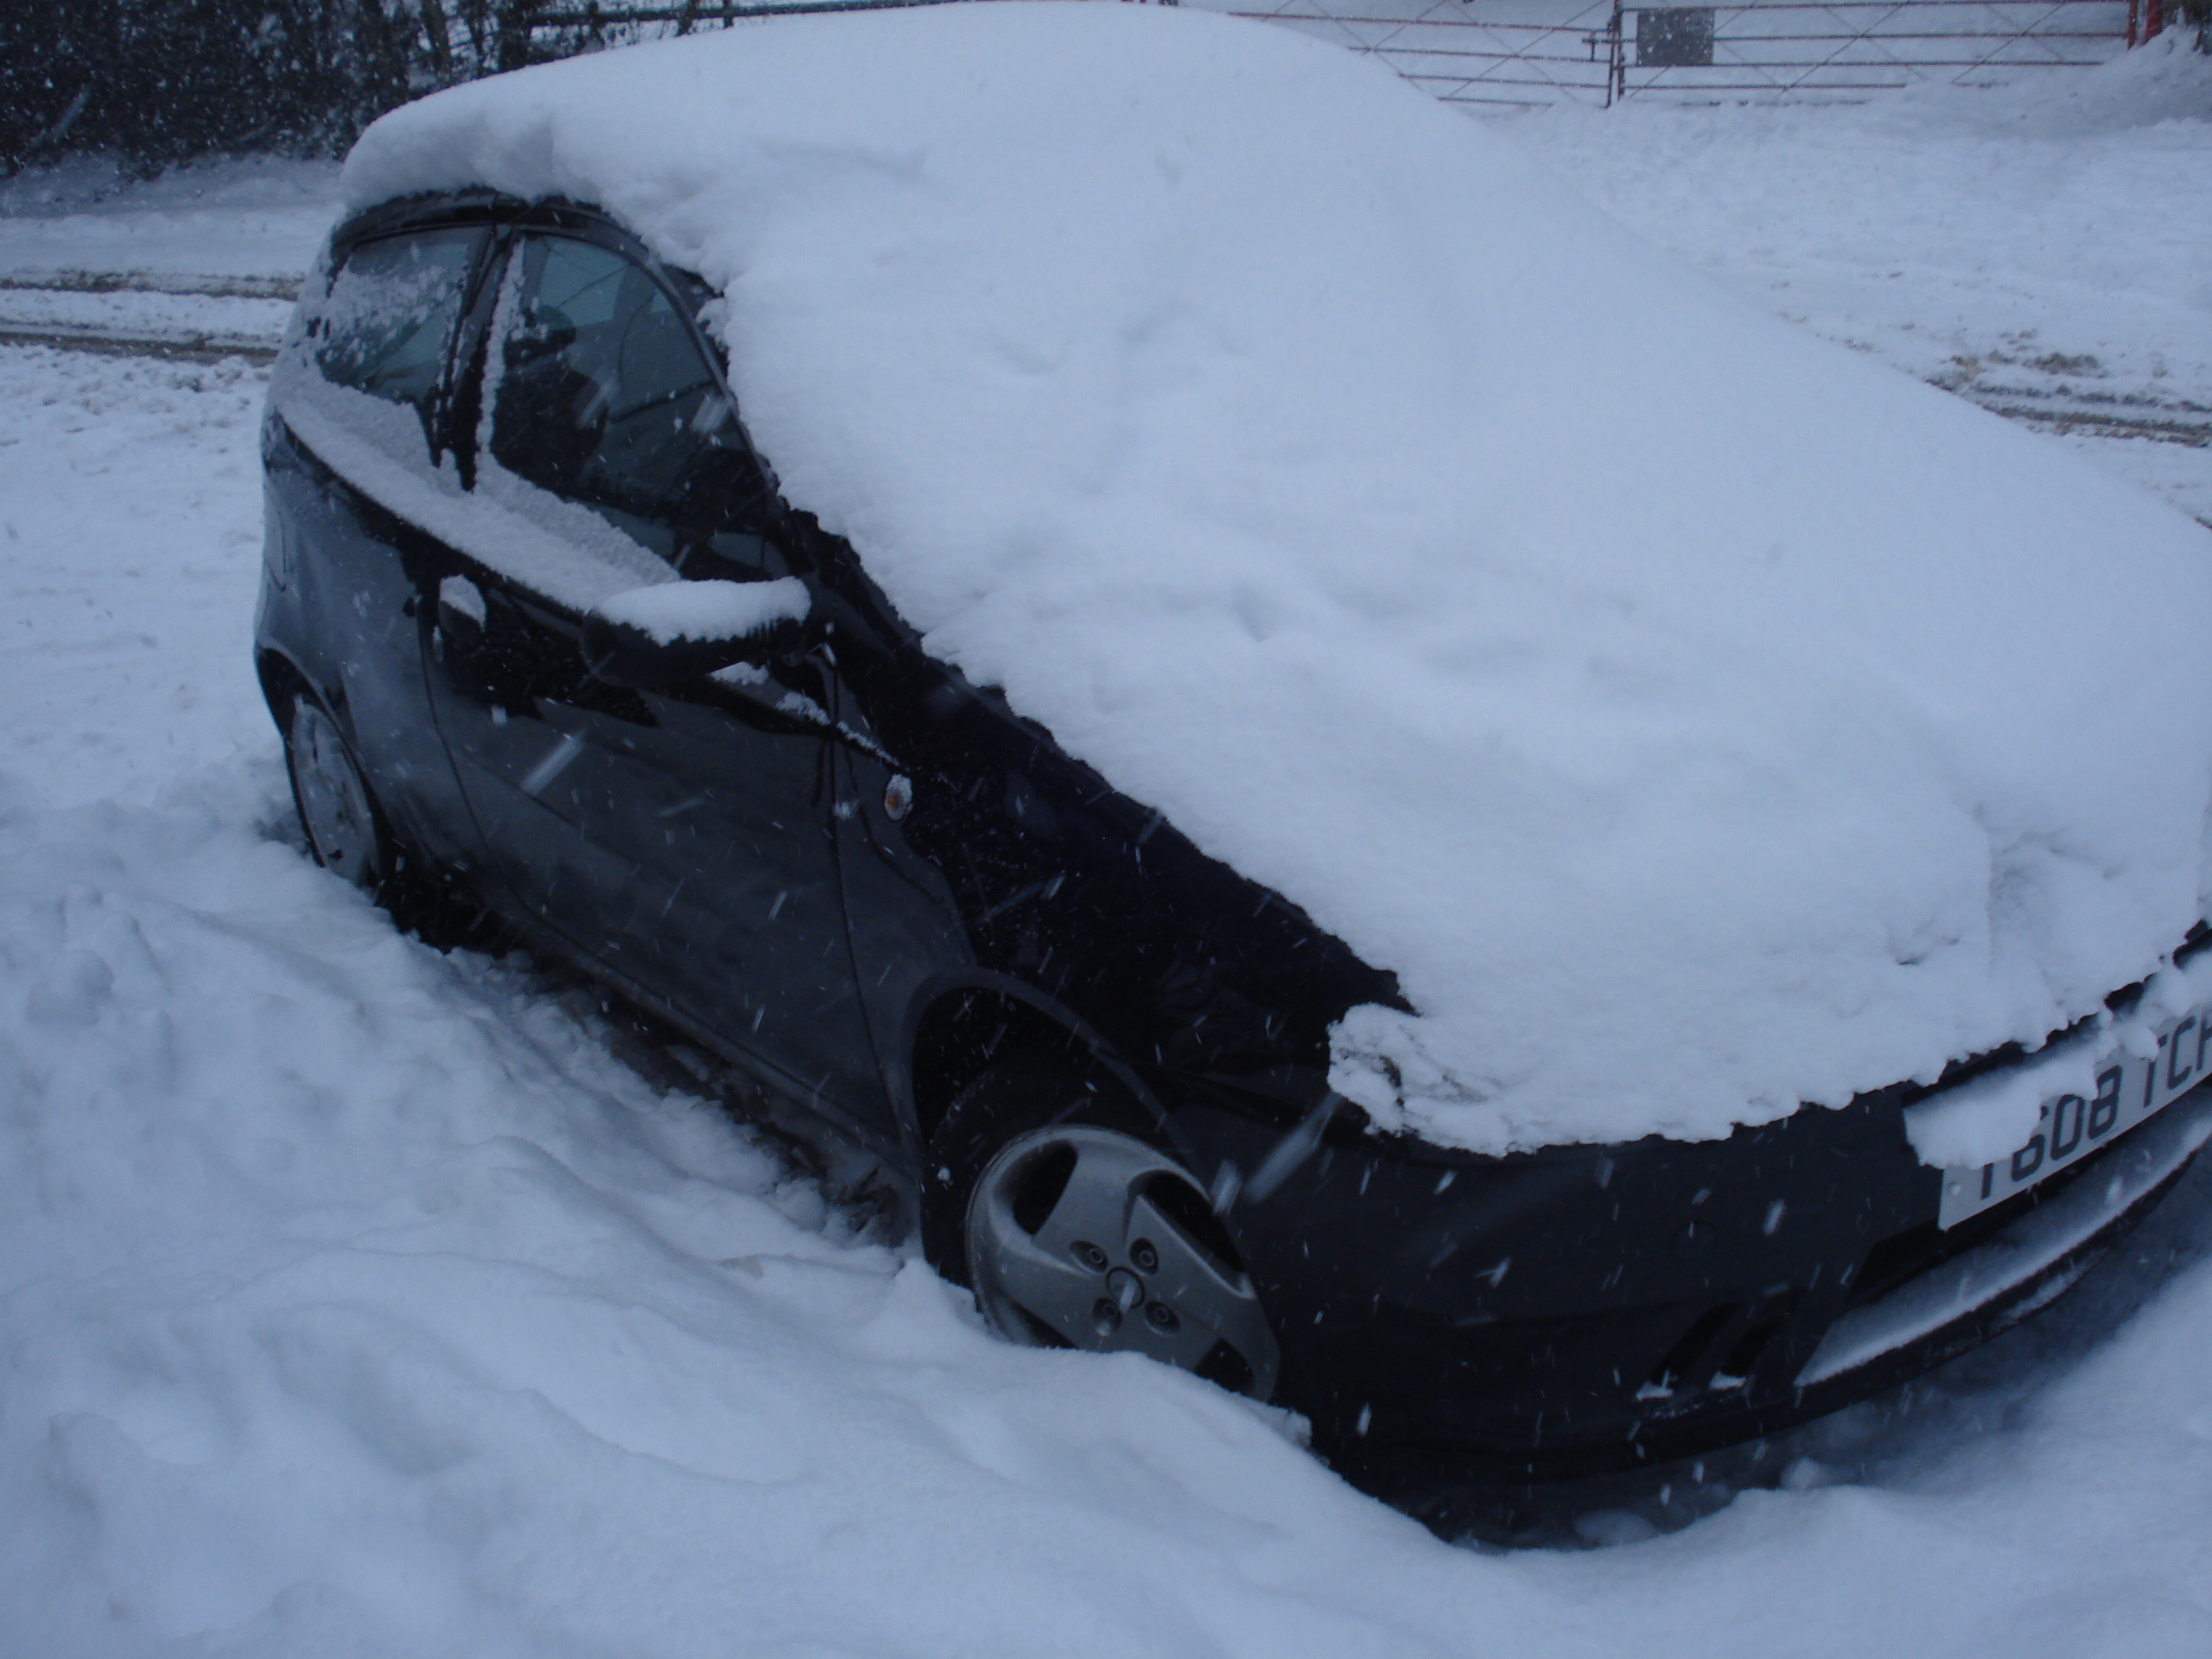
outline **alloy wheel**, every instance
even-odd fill
[[[1260,1399],[1272,1394],[1279,1365],[1276,1345],[1259,1300],[1204,1194],[1176,1161],[1133,1135],[1094,1125],[1063,1124],[1021,1134],[998,1152],[979,1177],[968,1207],[966,1246],[969,1266],[984,1315],[1002,1334],[1035,1345],[1137,1352]]]

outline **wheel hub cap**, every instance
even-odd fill
[[[1175,1160],[1134,1137],[1095,1126],[1065,1124],[1021,1136],[998,1152],[978,1181],[968,1218],[968,1255],[981,1304],[994,1328],[1014,1340],[1036,1344],[1062,1343],[1091,1350],[1139,1352],[1262,1399],[1271,1393],[1279,1364],[1276,1346],[1252,1285],[1235,1260],[1202,1193]]]

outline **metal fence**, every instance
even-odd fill
[[[2127,0],[1748,0],[1736,5],[1644,7],[1603,0],[1574,11],[1501,0],[1280,0],[1235,15],[1276,21],[1371,56],[1446,101],[1504,106],[1568,101],[1608,105],[1635,94],[1662,94],[1695,98],[1849,99],[1929,79],[1984,85],[2049,69],[2094,66],[2124,51],[2136,21]]]
[[[2149,30],[2163,0],[1746,0],[1735,5],[1643,7],[1617,0],[1182,0],[1186,3],[1289,27],[1371,57],[1449,103],[1505,106],[1572,101],[1608,106],[1631,95],[1663,94],[1696,99],[1850,99],[1928,79],[1982,85],[2045,70],[2092,66],[2114,57]],[[800,11],[889,9],[941,0],[644,0],[588,1],[539,12],[530,27],[551,48],[567,51],[639,33],[685,33],[759,16]]]

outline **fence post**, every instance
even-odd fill
[[[1614,0],[1608,30],[1608,56],[1604,107],[1610,108],[1618,98],[1625,99],[1626,78],[1623,0]]]

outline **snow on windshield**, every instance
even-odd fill
[[[2212,541],[2190,522],[2044,441],[1739,306],[1578,201],[1504,139],[1329,47],[1223,18],[1146,8],[1008,5],[790,21],[572,61],[438,94],[373,127],[343,175],[349,205],[462,185],[594,201],[727,295],[715,311],[749,425],[793,501],[845,536],[928,644],[1217,856],[1283,892],[1400,982],[1414,1012],[1355,1009],[1334,1032],[1334,1082],[1387,1126],[1482,1150],[1657,1133],[1698,1138],[1909,1077],[2014,1038],[2033,1046],[2153,967],[2199,915],[2212,753]]]

